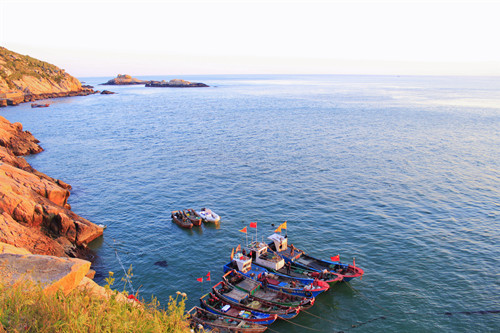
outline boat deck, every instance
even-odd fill
[[[249,294],[245,292],[235,288],[229,292],[225,293],[224,295],[233,299],[237,300],[238,302],[247,297],[248,295]]]

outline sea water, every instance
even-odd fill
[[[45,152],[26,158],[37,169],[74,186],[69,201],[75,212],[96,223],[108,225],[103,237],[90,245],[96,250],[96,280],[103,285],[109,271],[115,272],[115,288],[136,291],[147,300],[154,294],[164,305],[177,290],[188,293],[187,308],[198,304],[198,298],[220,279],[223,265],[229,260],[231,249],[256,237],[266,240],[277,226],[287,220],[289,242],[313,255],[325,258],[339,254],[342,261],[364,268],[364,278],[339,284],[317,298],[315,306],[290,322],[278,321],[270,327],[274,332],[435,332],[498,332],[500,323],[500,296],[500,79],[487,77],[325,76],[248,75],[244,76],[183,76],[143,77],[150,80],[180,78],[208,84],[209,88],[175,89],[134,86],[95,86],[118,94],[54,99],[49,108],[31,109],[28,104],[2,109],[0,114],[11,121],[19,121],[40,140]],[[209,207],[223,217],[220,225],[206,224],[188,231],[170,222],[171,210]],[[121,278],[132,264],[131,288]],[[82,78],[88,84],[104,83],[110,78]],[[258,229],[248,228],[247,234],[238,231],[256,221]],[[209,271],[212,281],[205,281]]]

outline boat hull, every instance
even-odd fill
[[[301,307],[301,309],[308,309],[312,307],[315,301],[315,298],[306,298],[275,291],[276,290],[263,290],[263,289],[260,283],[234,270],[232,270],[223,276],[223,281],[230,286],[247,293],[257,299],[262,299],[262,300],[280,305],[295,307]]]
[[[171,215],[172,221],[173,222],[179,226],[183,228],[190,229],[193,227],[193,224],[189,221],[180,217],[179,217],[177,213],[182,213],[179,211],[172,211]]]
[[[209,293],[210,294],[206,294],[200,298],[200,303],[203,308],[215,314],[219,314],[227,316],[232,317],[249,322],[254,323],[261,325],[269,325],[273,323],[277,318],[277,314],[268,314],[256,311],[247,311],[241,307],[233,306]],[[216,299],[216,306],[209,300]],[[222,310],[226,305],[228,310]]]
[[[265,331],[268,328],[265,326],[241,320],[231,317],[213,313],[201,308],[195,306],[187,312],[188,314],[188,321],[191,321],[191,329],[197,329],[200,324],[206,329],[211,330],[225,332],[254,333],[260,333]]]
[[[281,305],[256,298],[249,294],[236,289],[235,287],[227,285],[224,281],[222,281],[212,287],[212,293],[216,296],[226,301],[231,304],[240,306],[250,310],[255,310],[266,313],[278,315],[279,318],[284,319],[291,319],[297,316],[301,310],[301,306],[294,307]]]
[[[269,273],[268,269],[258,266],[252,265],[252,269],[247,272],[237,271],[245,276],[258,282],[265,288],[292,295],[309,298],[316,297],[321,293],[329,289],[329,285],[325,282],[320,281],[316,281],[312,279],[301,279],[301,280],[276,274]],[[233,266],[232,261],[224,266],[224,272],[227,272],[237,268]],[[292,287],[294,283],[298,287]]]

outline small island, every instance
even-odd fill
[[[197,87],[209,87],[209,86],[203,83],[193,82],[187,81],[180,79],[173,79],[169,81],[168,82],[164,80],[160,81],[150,81],[146,83],[146,87],[165,87],[176,88]]]
[[[100,84],[103,85],[140,85],[148,83],[150,81],[140,80],[132,77],[132,76],[125,74],[118,74],[116,78],[110,80],[105,83]]]

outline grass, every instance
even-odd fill
[[[116,296],[119,292],[113,291],[111,298],[107,300],[97,297],[90,297],[86,292],[74,290],[67,296],[60,292],[52,295],[46,295],[41,287],[27,282],[23,282],[13,286],[0,285],[0,332],[113,332],[190,332],[186,319],[185,310],[186,294],[178,292],[175,298],[171,296],[166,309],[162,309],[157,299],[153,298],[148,302],[144,302],[139,306],[124,302],[117,301]],[[107,289],[113,280],[109,279]]]

